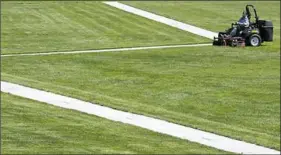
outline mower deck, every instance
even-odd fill
[[[245,39],[241,37],[232,37],[229,35],[225,35],[227,34],[223,35],[222,35],[218,37],[215,37],[214,40],[213,45],[218,46],[225,46],[240,47],[245,47]]]

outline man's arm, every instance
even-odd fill
[[[245,17],[241,17],[239,21],[238,20],[237,24],[242,25],[246,27],[248,27],[250,23],[248,18],[246,17],[248,16],[243,16]]]

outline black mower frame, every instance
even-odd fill
[[[222,46],[243,46],[247,45],[254,46],[259,46],[265,41],[273,41],[273,25],[271,21],[265,20],[259,20],[256,9],[253,5],[249,4],[245,6],[246,12],[246,13],[250,23],[249,22],[249,27],[245,28],[242,32],[241,34],[234,36],[230,36],[230,34],[231,30],[236,26],[240,26],[236,23],[232,23],[230,28],[224,32],[219,32],[218,37],[214,37],[213,45]],[[254,14],[255,21],[251,21],[252,13],[251,14],[251,9],[253,10]]]

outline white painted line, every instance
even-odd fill
[[[171,19],[158,15],[152,13],[139,9],[133,7],[117,2],[102,2],[113,7],[126,11],[130,13],[144,17],[161,23],[189,32],[198,35],[211,39],[218,36],[218,33],[212,32],[198,27],[194,26],[181,22]]]
[[[156,49],[160,49],[175,48],[190,47],[205,46],[209,46],[213,44],[208,43],[210,44],[196,44],[180,45],[176,45],[158,46],[140,47],[121,48],[115,49],[107,49],[93,50],[75,51],[56,52],[33,53],[21,54],[11,54],[1,55],[1,57],[6,57],[23,56],[34,56],[47,55],[64,54],[72,54],[89,53],[107,52],[111,52],[128,51],[141,50]]]
[[[64,108],[71,109],[94,115],[115,121],[133,125],[147,129],[164,134],[170,135],[176,137],[205,145],[216,148],[218,149],[235,153],[252,154],[280,154],[280,152],[275,150],[252,144],[241,141],[236,140],[226,137],[210,133],[187,127],[161,120],[144,116],[121,111],[91,103],[68,97],[27,87],[7,82],[1,81],[1,91],[7,93],[42,102],[57,106]]]

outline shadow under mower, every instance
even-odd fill
[[[264,41],[269,42],[273,41],[273,25],[272,21],[264,20],[259,20],[255,7],[252,5],[246,5],[246,11],[248,18],[250,22],[249,27],[245,28],[242,31],[238,32],[237,30],[237,34],[235,36],[231,36],[230,33],[237,25],[236,23],[232,23],[230,28],[224,32],[219,32],[218,37],[214,37],[213,44],[213,45],[218,46],[234,46],[238,47],[251,46],[260,46]],[[253,9],[255,17],[255,21],[251,22],[251,13],[249,9],[250,7]]]

